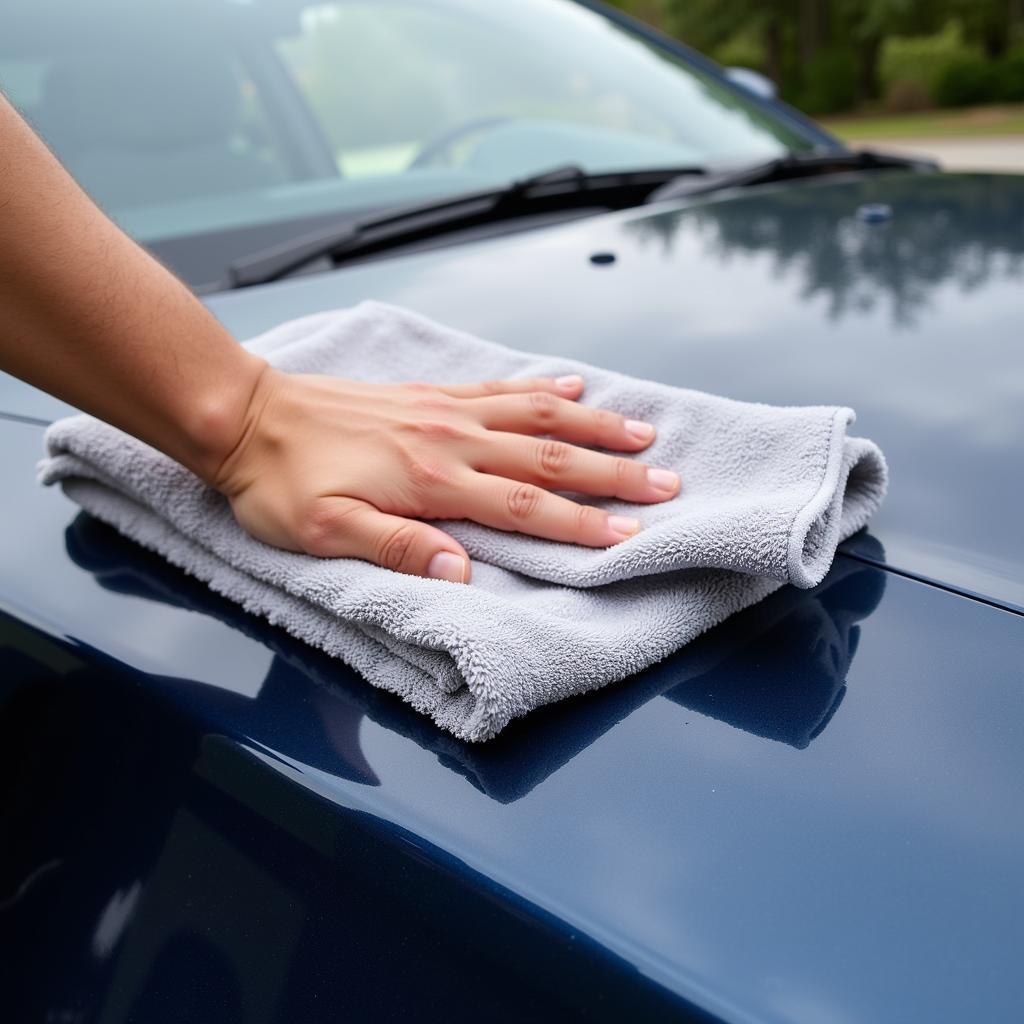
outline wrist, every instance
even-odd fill
[[[258,416],[257,407],[262,404],[266,378],[275,372],[266,361],[238,347],[238,358],[216,376],[211,376],[212,386],[196,396],[185,416],[183,435],[187,450],[178,459],[206,483],[216,487],[223,468],[231,459],[232,454],[240,448]]]

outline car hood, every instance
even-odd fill
[[[248,337],[287,319],[372,298],[393,302],[508,345],[582,359],[636,375],[741,399],[781,404],[841,404],[858,411],[858,430],[880,443],[891,465],[891,491],[871,530],[883,542],[890,567],[1019,609],[1024,607],[1024,547],[1019,530],[1024,432],[1024,291],[1024,177],[893,172],[763,187],[606,215],[518,235],[390,258],[210,298],[209,305],[237,337]],[[0,411],[48,419],[64,409],[53,399],[8,378],[0,384]],[[887,206],[889,217],[864,216],[868,203]]]
[[[536,711],[482,746],[461,743],[350,669],[243,610],[33,482],[42,428],[0,420],[0,475],[7,489],[0,543],[1,766],[15,788],[0,830],[35,857],[16,906],[33,988],[59,1010],[87,998],[112,1013],[129,998],[185,998],[173,953],[191,936],[189,976],[224,978],[255,1010],[230,1019],[262,1021],[270,991],[290,1000],[275,1019],[320,1020],[310,1006],[356,1005],[355,1019],[406,1019],[445,984],[444,1019],[465,1020],[500,1000],[497,1019],[680,1020],[807,1024],[827,1021],[1021,1019],[1017,963],[1024,912],[1020,803],[1024,622],[1020,615],[839,555],[825,581],[812,591],[783,588],[629,681]]]
[[[394,259],[217,298],[210,305],[240,337],[290,317],[371,297],[397,302],[513,345],[566,353],[661,380],[777,402],[849,402],[892,460],[893,490],[882,514],[813,591],[784,588],[630,681],[537,711],[486,745],[463,745],[350,670],[237,607],[33,482],[41,428],[0,420],[0,476],[7,488],[0,548],[0,663],[33,694],[9,719],[9,771],[22,802],[74,855],[17,896],[30,939],[49,916],[77,980],[92,963],[115,1008],[150,977],[177,986],[181,975],[164,955],[178,936],[204,935],[204,955],[262,1015],[271,991],[331,1003],[348,971],[380,1002],[363,1015],[386,1017],[406,987],[453,1018],[497,993],[504,1004],[532,990],[569,993],[593,1020],[707,1018],[733,1022],[1020,1019],[1016,963],[1021,937],[1022,617],[871,565],[901,558],[997,589],[1022,578],[1012,515],[1021,427],[1015,334],[1021,184],[1013,179],[892,176],[741,193],[691,207],[650,208],[508,239]],[[8,381],[4,400],[14,414],[45,419],[61,407]],[[862,228],[856,209],[869,200],[893,206],[889,226]],[[42,992],[55,987],[52,955],[38,959]],[[677,998],[671,1013],[642,1001],[656,989]],[[123,954],[103,960],[124,927]]]

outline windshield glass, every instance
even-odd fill
[[[496,186],[568,162],[592,171],[745,163],[812,146],[796,129],[774,119],[731,87],[571,0],[341,0],[322,3],[281,0],[8,0],[0,14],[0,86],[37,129],[76,178],[115,219],[194,282],[217,278],[230,259],[324,222],[473,189]]]

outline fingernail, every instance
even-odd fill
[[[582,376],[573,374],[561,376],[555,379],[555,384],[559,389],[569,391],[576,391],[583,383]]]
[[[624,424],[626,431],[636,439],[646,441],[653,437],[654,433],[654,427],[652,424],[637,420],[627,419]]]
[[[468,566],[465,559],[451,552],[441,551],[434,555],[428,566],[428,577],[435,579],[441,579],[456,583],[462,583],[466,582]]]
[[[649,484],[657,490],[673,493],[678,489],[679,483],[679,476],[674,472],[668,470],[656,468],[648,468],[646,473]]]
[[[627,538],[636,534],[639,530],[641,525],[638,519],[615,515],[610,515],[607,520],[607,524],[611,532],[622,538]]]

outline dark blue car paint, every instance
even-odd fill
[[[232,607],[32,482],[42,434],[35,424],[0,420],[0,477],[5,483],[0,579],[4,808],[0,911],[14,1020],[291,1021],[349,1019],[674,1019],[743,1021],[1016,1020],[1024,1014],[1017,961],[1023,938],[1024,552],[1019,530],[1024,403],[1021,302],[1024,267],[1024,178],[891,173],[800,183],[593,218],[529,234],[391,259],[209,300],[239,337],[288,318],[373,297],[404,304],[494,339],[752,400],[850,403],[892,462],[892,492],[870,531],[848,541],[824,585],[808,594],[786,589],[636,679],[538,713],[484,747],[460,745],[350,672]],[[9,379],[0,382],[0,410],[46,421],[61,405]],[[866,202],[891,206],[890,222],[865,225],[856,214]]]
[[[1015,979],[1022,910],[1020,780],[1024,765],[1020,670],[1024,647],[1021,616],[842,557],[815,592],[782,591],[643,675],[603,692],[547,709],[483,747],[457,743],[344,668],[243,613],[31,482],[38,427],[1,424],[4,479],[13,483],[2,552],[4,699],[5,850],[3,916],[18,967],[14,1019],[249,1021],[360,1019],[624,1019],[689,1019],[696,1008],[720,1020],[1012,1019],[1021,1006]]]

